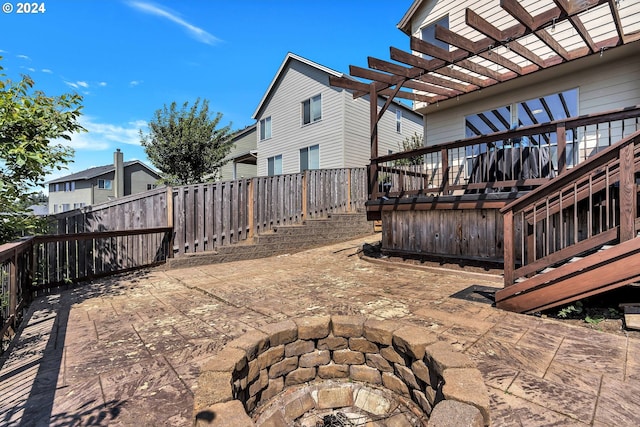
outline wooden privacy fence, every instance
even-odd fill
[[[365,168],[346,169],[310,170],[302,173],[245,179],[233,181],[175,187],[172,191],[173,216],[171,222],[174,228],[174,255],[210,251],[218,247],[243,241],[258,233],[268,231],[279,225],[300,223],[306,219],[324,217],[331,213],[354,212],[364,209],[367,196]]]

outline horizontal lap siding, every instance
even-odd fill
[[[283,174],[300,172],[299,149],[319,144],[320,169],[342,167],[343,157],[341,145],[343,137],[342,132],[342,100],[341,91],[329,86],[327,73],[292,59],[290,64],[274,87],[271,96],[266,103],[257,120],[271,116],[272,135],[270,139],[258,142],[258,175],[262,176],[267,175],[267,159],[282,154]],[[322,119],[317,122],[302,126],[302,101],[320,94],[322,99]]]

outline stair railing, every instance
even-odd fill
[[[520,278],[528,277],[578,256],[596,250],[606,243],[620,243],[636,237],[640,224],[638,216],[638,187],[636,177],[640,171],[640,131],[636,129],[634,133],[594,155],[590,158],[506,206],[501,211],[504,216],[504,277],[505,287],[512,285]]]

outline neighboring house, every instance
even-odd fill
[[[48,210],[49,214],[58,213],[108,201],[114,198],[142,192],[155,188],[160,178],[159,174],[148,166],[138,160],[123,162],[123,153],[118,149],[114,154],[114,163],[109,165],[95,167],[53,180],[48,182],[49,193]]]
[[[227,181],[245,178],[251,178],[257,176],[257,124],[253,124],[245,128],[234,133],[230,142],[233,146],[231,150],[225,159],[229,161],[220,169],[220,177],[218,181]]]
[[[425,116],[425,136],[426,146],[506,130],[513,124],[524,126],[581,115],[586,115],[640,104],[640,61],[638,57],[638,42],[618,47],[616,28],[611,22],[611,8],[616,8],[626,34],[636,34],[640,29],[640,2],[595,2],[588,7],[567,3],[567,7],[581,8],[582,12],[576,14],[575,24],[566,21],[556,26],[554,17],[548,20],[549,27],[536,33],[550,42],[542,43],[534,33],[515,41],[509,39],[494,42],[495,46],[485,57],[475,61],[477,73],[469,70],[475,66],[468,63],[447,67],[451,73],[456,71],[468,75],[465,84],[474,83],[488,86],[465,93],[447,94],[439,102],[415,102],[415,110]],[[460,52],[469,45],[460,37],[465,37],[472,43],[487,37],[469,26],[483,29],[489,36],[500,32],[493,29],[506,29],[519,22],[493,0],[415,0],[398,25],[403,32],[448,52],[455,51]],[[527,16],[537,16],[561,3],[548,0],[507,7],[527,25]],[[580,47],[587,44],[596,54],[578,61],[572,60]],[[445,36],[454,33],[450,41],[458,43],[458,48],[436,38],[436,25]],[[509,76],[510,70],[491,62],[492,55],[514,70],[514,78]],[[567,57],[569,62],[559,63],[559,56]],[[425,59],[433,59],[423,53],[413,52]],[[568,154],[569,168],[573,156],[569,150]],[[452,83],[450,90],[461,89]],[[470,46],[471,51],[481,46]],[[513,31],[511,39],[517,36]],[[521,35],[525,30],[522,24]]]
[[[257,123],[258,146],[257,171],[259,176],[295,173],[309,169],[321,169],[363,167],[370,162],[369,96],[353,99],[351,91],[329,86],[329,76],[344,77],[345,75],[292,53],[288,53],[260,102],[253,116]],[[403,104],[394,101],[387,111],[379,125],[380,153],[400,152],[401,142],[416,133],[422,134],[422,117]],[[384,105],[385,99],[380,96],[378,103],[380,108]]]

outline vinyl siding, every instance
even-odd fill
[[[227,157],[227,159],[232,159],[238,156],[257,149],[257,140],[258,136],[256,127],[244,133],[239,137],[233,140],[234,145]],[[236,165],[237,179],[242,177],[247,178],[257,176],[257,166],[248,164],[243,164],[240,163]],[[221,177],[218,181],[228,181],[233,179],[233,161],[229,160],[220,170]]]
[[[55,205],[69,204],[71,209],[73,209],[74,204],[81,203],[88,205],[92,204],[92,188],[90,182],[86,181],[75,181],[75,190],[68,192],[62,191],[52,192],[50,191],[48,195],[48,210],[49,214],[53,214]]]
[[[137,163],[131,165],[124,168],[124,183],[125,181],[124,196],[147,191],[147,187],[149,184],[154,185],[158,185],[159,176],[151,173],[144,167]]]
[[[430,106],[431,111],[426,114],[426,125],[425,134],[428,145],[450,142],[464,138],[464,117],[468,115],[505,105],[576,88],[578,89],[578,114],[582,115],[596,113],[640,104],[640,81],[637,77],[640,73],[640,64],[635,53],[630,56],[622,54],[620,59],[605,62],[596,56],[540,72],[538,76],[524,77],[512,83],[505,84],[504,89],[484,90],[484,97],[481,92],[461,97],[455,106],[439,111],[437,106]],[[625,52],[632,49],[625,47]],[[494,92],[489,97],[485,94]]]
[[[255,120],[271,117],[272,138],[258,142],[258,175],[267,175],[267,158],[282,154],[283,174],[300,172],[299,149],[318,144],[320,169],[341,167],[344,159],[342,147],[343,134],[342,117],[342,91],[329,86],[329,77],[325,72],[292,59],[274,88],[270,97]],[[322,119],[314,123],[302,126],[302,101],[320,94],[322,99]]]

